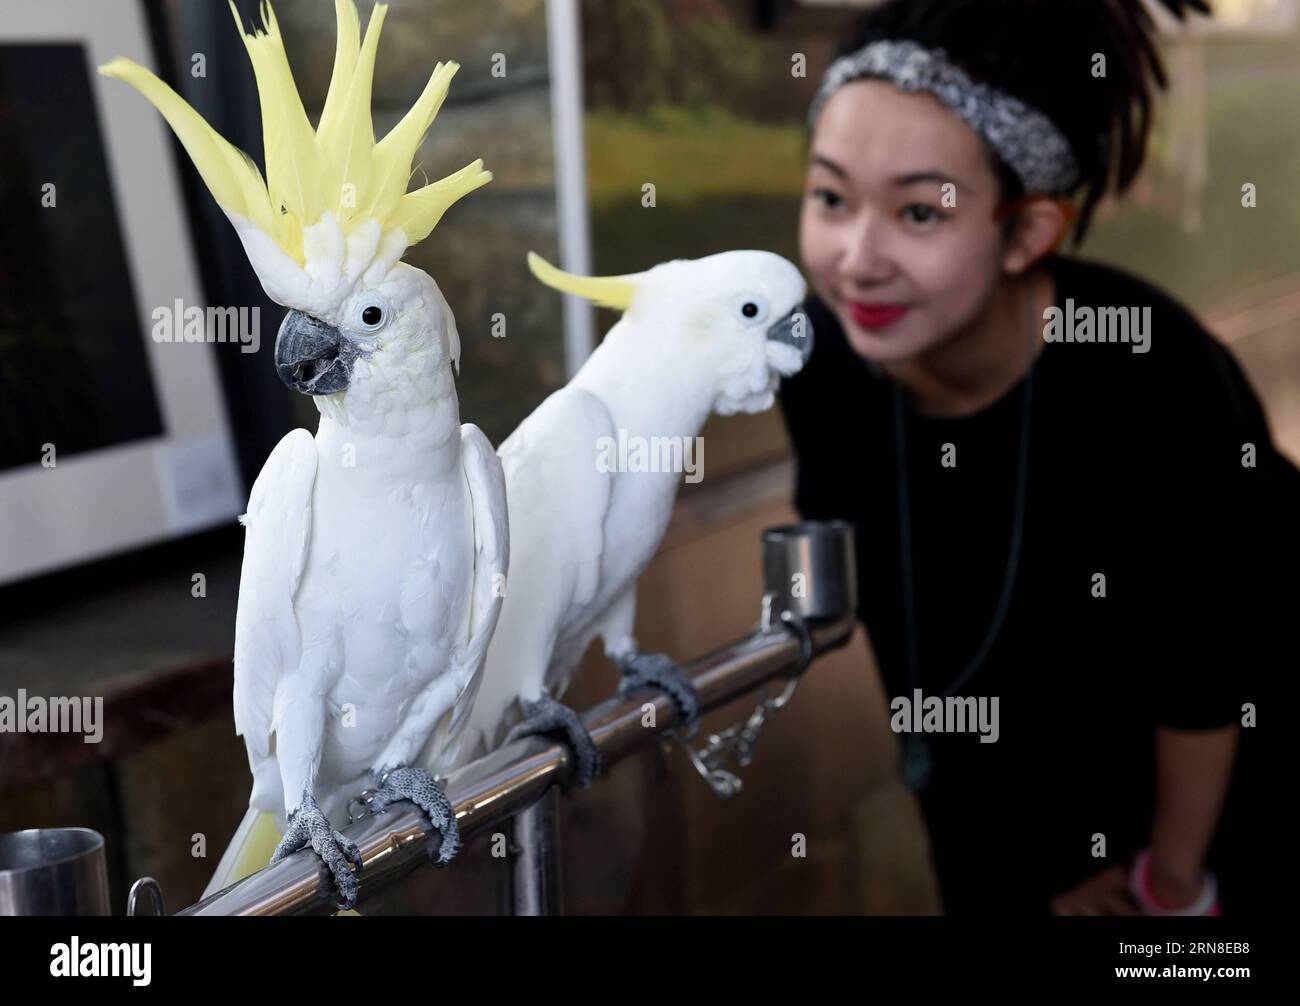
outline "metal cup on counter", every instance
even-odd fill
[[[105,916],[110,914],[104,837],[97,832],[84,828],[54,828],[50,829],[32,829],[0,835],[0,916]]]
[[[840,520],[809,521],[768,529],[763,533],[762,546],[764,584],[770,598],[772,618],[779,618],[784,611],[802,621],[842,618],[855,612],[857,579],[853,524]]]

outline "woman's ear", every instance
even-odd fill
[[[1002,262],[1003,270],[1011,275],[1019,275],[1059,246],[1075,216],[1073,205],[1066,200],[1040,196],[1028,198],[1016,210],[1013,225],[1004,243]]]

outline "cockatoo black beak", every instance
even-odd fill
[[[804,311],[797,308],[768,328],[767,339],[773,342],[789,345],[799,350],[804,364],[809,360],[813,347],[813,327],[810,319]]]
[[[275,347],[275,361],[278,377],[291,389],[307,395],[327,395],[346,390],[357,351],[353,344],[342,337],[338,329],[300,311],[291,310],[285,317],[279,330]]]

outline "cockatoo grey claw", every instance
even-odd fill
[[[357,876],[362,867],[363,861],[357,846],[339,831],[334,830],[309,791],[306,791],[300,806],[291,814],[285,834],[271,858],[272,863],[279,861],[309,845],[322,860],[332,876],[340,896],[337,906],[340,910],[352,909],[355,904],[359,887]]]
[[[543,734],[563,733],[572,753],[573,769],[570,779],[571,784],[579,788],[588,787],[601,770],[601,759],[595,743],[576,712],[571,708],[545,696],[535,702],[521,702],[526,717],[510,731],[503,743],[509,743],[522,737]]]
[[[700,714],[700,705],[697,692],[692,682],[668,655],[660,653],[643,653],[622,661],[619,665],[623,675],[619,688],[619,694],[625,697],[638,688],[646,686],[659,688],[670,695],[678,709],[688,740],[698,733]]]
[[[439,831],[442,837],[436,865],[447,865],[459,851],[460,840],[454,807],[434,778],[421,768],[401,765],[386,769],[381,769],[372,773],[379,784],[370,801],[369,808],[372,813],[379,813],[395,802],[408,800],[425,811],[434,827]]]

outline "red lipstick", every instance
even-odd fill
[[[849,311],[855,322],[862,327],[873,329],[883,328],[898,320],[910,309],[908,305],[877,303],[849,302]]]

